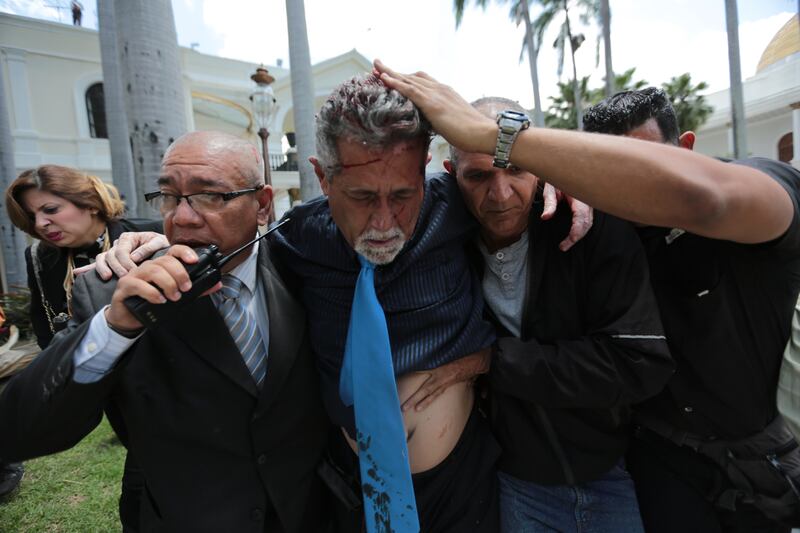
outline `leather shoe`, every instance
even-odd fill
[[[24,473],[24,467],[22,463],[0,463],[0,499],[4,498],[15,490],[19,485]]]

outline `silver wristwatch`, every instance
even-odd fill
[[[507,168],[510,164],[510,155],[512,147],[519,133],[529,127],[530,123],[528,116],[523,113],[510,110],[505,110],[498,114],[496,121],[499,127],[493,163],[494,166],[500,168]]]

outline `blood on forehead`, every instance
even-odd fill
[[[342,169],[348,169],[360,167],[369,165],[378,162],[382,161],[382,158],[376,158],[365,162],[359,163],[347,164],[343,164],[341,165]]]
[[[382,152],[391,156],[398,155],[409,150],[413,147],[413,143],[403,142],[395,145]],[[341,166],[342,169],[348,169],[360,167],[383,161],[383,157],[377,157],[364,162],[348,164],[342,163]],[[366,143],[362,141],[361,145],[366,145]]]

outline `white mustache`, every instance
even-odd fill
[[[373,229],[370,229],[366,231],[359,236],[358,241],[362,242],[366,240],[388,240],[397,237],[403,240],[406,239],[403,232],[398,226],[385,231],[381,231]]]

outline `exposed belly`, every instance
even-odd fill
[[[409,410],[403,413],[404,424],[408,440],[408,447],[411,472],[416,473],[431,469],[443,461],[454,448],[466,424],[472,409],[474,398],[472,382],[462,382],[451,386],[428,407],[422,411]],[[418,389],[428,376],[424,371],[402,376],[397,382],[398,394],[401,405],[407,399]],[[356,443],[342,430],[351,448],[356,452]]]

